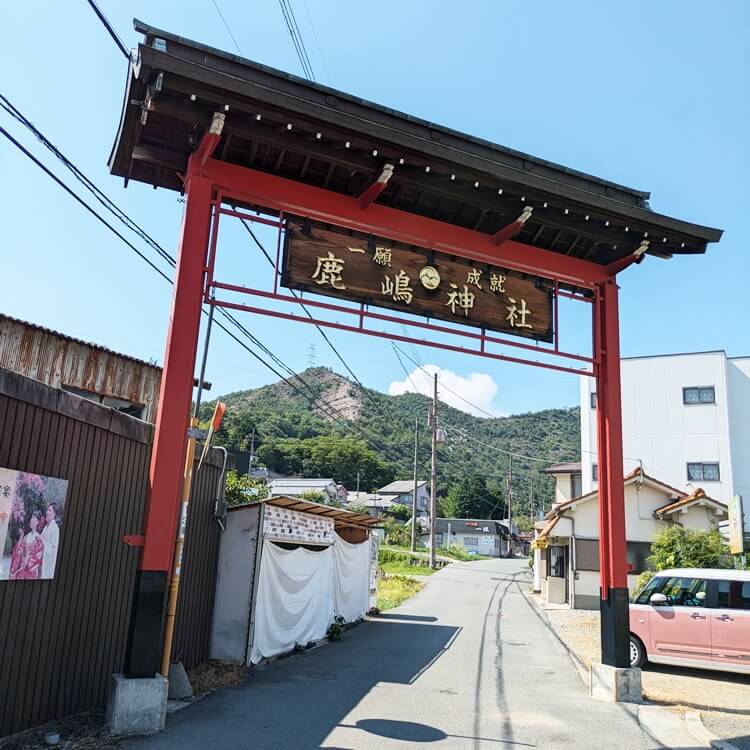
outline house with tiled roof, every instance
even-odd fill
[[[565,472],[551,472],[562,486],[556,493],[556,501],[544,519],[536,523],[534,547],[534,586],[549,603],[568,603],[571,608],[599,609],[599,497],[596,489],[577,496],[568,497],[570,473],[576,468],[569,466]],[[678,524],[687,528],[709,530],[728,518],[727,505],[711,497],[700,487],[684,491],[647,474],[639,467],[624,476],[626,538],[627,542],[628,583],[631,588],[638,574],[644,570],[656,534],[671,524]]]

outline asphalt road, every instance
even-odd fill
[[[425,589],[402,607],[346,633],[342,642],[328,645],[302,656],[282,660],[253,673],[245,684],[219,692],[169,717],[167,731],[157,736],[129,742],[127,746],[141,750],[183,750],[189,748],[275,750],[381,750],[426,747],[477,750],[506,747],[529,748],[662,748],[641,730],[632,708],[590,700],[565,651],[521,592],[521,585],[529,586],[526,560],[494,560],[450,565],[430,578]]]

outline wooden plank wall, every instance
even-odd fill
[[[55,579],[34,581],[0,581],[0,737],[76,712],[104,707],[111,674],[122,670],[139,551],[121,542],[124,534],[140,533],[146,500],[152,426],[94,403],[5,370],[0,370],[0,466],[69,480]],[[191,514],[186,551],[184,584],[178,610],[176,650],[193,666],[207,658],[218,551],[218,529],[210,514],[220,470],[218,456],[213,455],[199,475],[193,494],[195,513]]]

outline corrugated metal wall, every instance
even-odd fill
[[[0,369],[0,466],[69,479],[56,576],[50,581],[0,581],[0,737],[72,713],[104,706],[111,673],[122,671],[139,550],[124,545],[122,535],[140,532],[147,491],[152,426],[113,410]],[[218,552],[218,526],[209,516],[220,472],[217,455],[213,455],[195,483],[188,529],[183,585],[178,605],[175,650],[191,667],[207,658]]]
[[[0,367],[10,370],[55,387],[70,387],[143,405],[144,411],[142,419],[153,423],[158,402],[161,373],[160,368],[19,320],[0,315]]]

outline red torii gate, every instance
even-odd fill
[[[653,237],[658,246],[648,252],[666,257],[683,252],[704,252],[706,243],[719,240],[720,232],[650,213],[644,195],[410,119],[404,130],[416,123],[433,139],[428,148],[413,133],[376,141],[408,154],[408,167],[404,158],[366,163],[367,150],[375,160],[379,150],[370,146],[383,127],[352,129],[344,120],[375,111],[372,105],[137,23],[146,38],[131,69],[120,131],[110,163],[113,173],[185,192],[185,203],[150,473],[151,484],[127,668],[129,676],[152,676],[159,668],[166,595],[172,565],[202,306],[204,302],[306,322],[310,320],[293,314],[214,298],[212,292],[227,290],[293,303],[300,301],[278,293],[276,275],[272,293],[217,282],[213,277],[219,218],[224,214],[273,225],[282,231],[284,215],[290,214],[485,263],[491,263],[551,281],[557,296],[584,300],[592,305],[593,349],[591,358],[561,351],[557,313],[553,348],[458,332],[481,341],[479,350],[365,329],[363,319],[400,320],[394,317],[304,299],[305,305],[357,314],[360,324],[351,326],[318,319],[318,324],[594,376],[597,382],[599,476],[602,663],[619,667],[629,666],[628,601],[620,395],[620,366],[617,273],[643,257]],[[498,204],[494,214],[486,196],[481,199],[479,221],[445,221],[437,211],[406,209],[393,188],[402,170],[407,175],[403,183],[430,191],[428,160],[442,169],[441,200],[464,201],[473,208],[480,185],[494,169],[506,188],[491,187]],[[550,364],[488,351],[489,341],[564,359],[565,364]],[[308,135],[292,140],[291,108],[298,105],[301,91],[309,98],[306,111],[296,113]],[[479,151],[493,148],[496,159],[521,160],[521,172],[495,162],[479,171]],[[361,175],[338,190],[329,183],[340,165],[362,169]],[[309,184],[310,161],[331,161],[321,185]],[[298,177],[282,176],[290,153],[304,158]],[[553,171],[571,184],[563,189],[539,180]],[[567,253],[554,250],[565,231],[575,236]],[[336,131],[337,143],[323,148],[321,130]],[[408,325],[445,333],[447,327],[407,321]],[[460,138],[463,148],[477,152],[460,159],[453,153]],[[542,246],[547,225],[557,233],[549,248]],[[390,123],[404,116],[384,110],[377,117]],[[325,109],[340,110],[345,99],[345,118],[339,110],[324,122]],[[235,158],[231,138],[238,139],[243,156]],[[528,218],[536,210],[549,212],[536,223]],[[243,207],[252,207],[274,218],[262,218]],[[270,119],[274,124],[270,130],[260,130]]]

